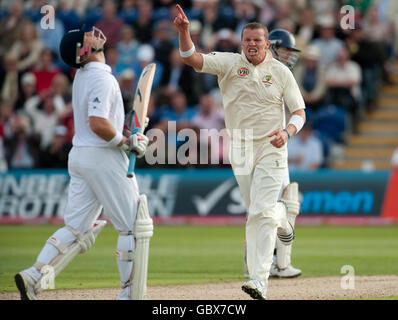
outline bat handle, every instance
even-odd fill
[[[136,152],[130,152],[129,159],[129,164],[127,173],[127,177],[132,178],[134,175],[135,166],[136,160],[136,156],[137,156]],[[139,127],[135,127],[137,128],[134,128],[131,134],[132,135],[140,132],[140,128]]]

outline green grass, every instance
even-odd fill
[[[242,262],[244,230],[244,226],[155,226],[155,232],[151,242],[149,265],[148,285],[157,285],[219,282],[224,281],[241,281],[243,274]],[[298,226],[296,230],[296,238],[292,258],[294,266],[301,268],[305,277],[320,276],[341,276],[340,271],[343,265],[354,266],[356,275],[398,275],[398,226],[372,227]],[[119,287],[119,276],[115,256],[115,251],[118,233],[111,227],[106,227],[99,236],[93,248],[86,253],[76,257],[56,279],[56,289],[71,288]],[[17,225],[19,226],[0,226],[0,291],[16,291],[13,279],[15,273],[33,264],[46,239],[59,227],[51,225],[29,226]]]

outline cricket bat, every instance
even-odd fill
[[[153,80],[156,69],[156,63],[149,63],[143,70],[140,76],[136,90],[131,111],[127,115],[125,121],[125,127],[132,132],[130,134],[143,133],[144,129],[144,126],[148,108]],[[129,158],[129,165],[127,175],[130,178],[134,176],[134,171],[136,159],[136,153],[131,151]]]

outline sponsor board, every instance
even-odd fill
[[[149,209],[153,216],[162,219],[187,216],[197,217],[226,216],[238,218],[244,218],[246,210],[237,184],[231,169],[206,169],[202,170],[137,170],[136,174],[141,193],[147,194]],[[381,215],[390,173],[386,171],[381,171],[370,173],[323,170],[315,173],[291,173],[291,180],[299,182],[300,190],[301,212],[300,217],[371,217],[375,218]],[[66,170],[26,170],[24,171],[10,171],[0,175],[0,219],[43,219],[62,218],[67,199],[69,177]]]

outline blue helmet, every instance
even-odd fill
[[[270,32],[268,38],[270,41],[270,48],[273,53],[275,58],[280,61],[286,65],[291,69],[292,69],[297,61],[300,50],[296,47],[295,39],[293,34],[286,30],[280,29],[275,29]],[[290,51],[290,56],[286,59],[279,54],[277,49],[281,47],[285,48]]]

